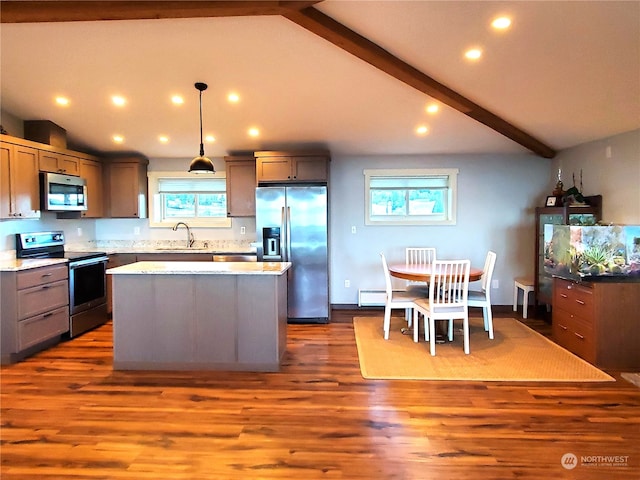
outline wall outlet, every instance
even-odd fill
[[[77,230],[77,236],[82,236],[83,232],[81,227],[78,227]]]
[[[356,234],[357,232],[356,226],[352,226],[351,228],[351,232],[352,234]]]
[[[134,227],[134,235],[140,235],[140,227]]]
[[[499,280],[495,279],[493,280],[492,281],[492,289],[499,289]]]
[[[246,228],[247,227],[244,226],[240,227],[240,233],[241,235],[245,235],[246,233]]]
[[[350,288],[350,280],[345,280],[344,283],[345,288]]]

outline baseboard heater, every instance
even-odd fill
[[[358,307],[380,306],[384,306],[386,299],[386,290],[382,289],[358,289]]]

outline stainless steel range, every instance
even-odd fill
[[[70,325],[69,336],[74,337],[108,321],[108,315],[106,293],[106,267],[108,258],[106,252],[77,252],[65,251],[64,233],[59,231],[16,234],[16,258],[68,258],[69,276],[69,293]]]

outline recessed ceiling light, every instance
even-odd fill
[[[163,135],[159,136],[159,141],[162,143],[167,143],[169,142],[169,138],[166,136]]]
[[[208,143],[212,143],[216,140],[214,136],[209,134],[205,136],[205,141]]]
[[[260,135],[260,132],[258,128],[250,128],[248,131],[249,136],[254,137],[256,137]]]
[[[228,94],[228,101],[232,103],[238,103],[240,99],[239,95],[237,93],[233,92],[232,92]]]
[[[114,136],[113,134],[112,140],[116,143],[122,143],[124,142],[124,138],[122,135],[116,134]]]
[[[492,22],[491,25],[494,29],[503,30],[509,28],[511,24],[511,20],[510,18],[505,16],[495,18]]]
[[[482,55],[482,50],[478,48],[474,48],[467,50],[464,55],[467,59],[472,60],[478,60]]]
[[[421,135],[426,135],[428,132],[428,127],[424,125],[423,125],[416,127],[416,134]]]
[[[182,96],[178,95],[173,95],[171,98],[172,103],[176,105],[182,105],[184,102],[184,100]]]
[[[113,104],[119,107],[121,107],[125,105],[127,103],[125,98],[121,96],[117,95],[113,95],[115,96],[112,96],[112,100]]]
[[[426,111],[431,114],[434,114],[438,112],[439,111],[439,107],[438,104],[432,103],[433,104],[429,104],[426,108]]]
[[[55,101],[57,105],[66,107],[67,106],[70,104],[70,100],[67,97],[59,96],[55,98]]]

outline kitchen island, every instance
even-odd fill
[[[287,271],[292,265],[287,262],[138,262],[106,270],[113,280],[113,302],[114,370],[216,370],[277,371],[286,349],[287,308]]]

